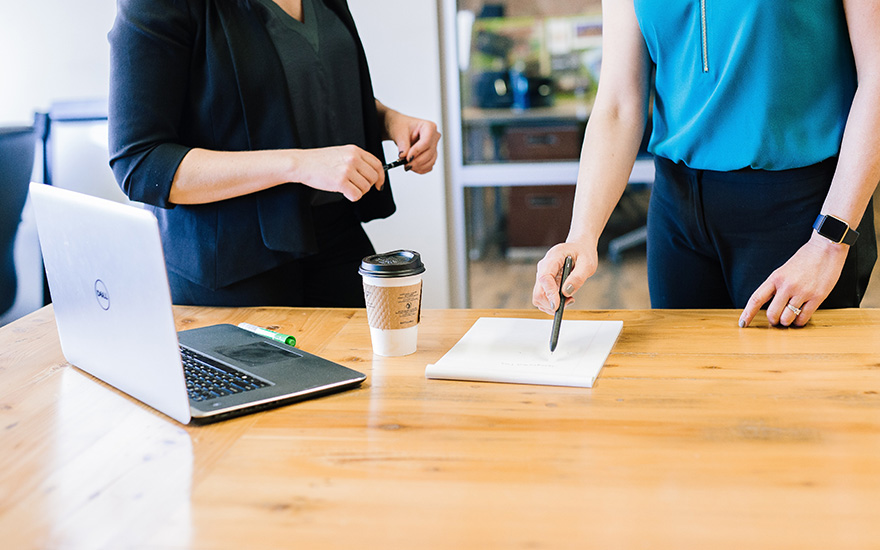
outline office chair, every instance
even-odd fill
[[[0,127],[0,198],[0,253],[0,315],[9,310],[15,301],[17,281],[14,259],[14,249],[15,239],[24,206],[33,169],[36,144],[36,133],[34,127]]]

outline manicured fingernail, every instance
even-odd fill
[[[568,296],[572,295],[574,291],[574,288],[572,284],[567,284],[564,289],[564,293]]]
[[[744,320],[742,319],[740,319],[739,322],[739,327],[741,328],[745,328],[746,325]]]

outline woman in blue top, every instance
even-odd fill
[[[880,10],[872,0],[817,0],[806,2],[695,0],[617,0],[604,2],[603,66],[597,97],[584,140],[571,229],[565,243],[554,246],[538,264],[533,304],[549,314],[557,307],[560,284],[568,300],[597,269],[597,240],[627,183],[645,127],[653,94],[653,129],[649,149],[655,156],[656,176],[648,216],[648,271],[652,308],[743,308],[738,324],[746,327],[765,303],[770,324],[804,326],[818,307],[858,307],[877,254],[870,199],[880,178],[880,33]],[[570,255],[576,263],[567,281],[559,281],[563,260]]]

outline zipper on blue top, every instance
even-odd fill
[[[702,72],[706,73],[709,72],[708,50],[707,37],[706,0],[699,0],[700,6],[700,20],[701,42]]]

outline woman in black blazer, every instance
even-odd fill
[[[433,168],[440,136],[434,123],[402,115],[375,100],[363,48],[345,0],[119,0],[117,18],[111,31],[110,164],[121,187],[132,200],[143,202],[155,212],[160,224],[174,303],[208,305],[363,306],[363,294],[357,268],[362,258],[374,251],[360,223],[391,215],[395,208],[382,159],[382,139],[392,139],[412,172],[425,173]]]

